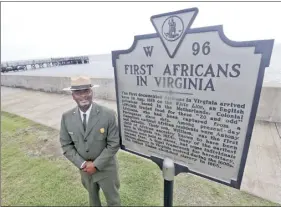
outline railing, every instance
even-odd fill
[[[1,72],[5,72],[14,71],[17,69],[15,68],[28,68],[26,67],[30,65],[31,67],[31,69],[43,68],[59,66],[65,65],[82,64],[88,64],[89,62],[89,57],[87,56],[78,56],[74,57],[70,57],[56,58],[40,59],[34,60],[14,61],[10,61],[2,62],[1,65]],[[11,66],[14,69],[10,70]]]

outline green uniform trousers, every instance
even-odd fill
[[[119,193],[120,183],[118,173],[112,176],[107,177],[97,181],[95,181],[94,176],[95,175],[89,175],[81,170],[81,180],[83,185],[88,192],[89,194],[89,200],[90,206],[101,206],[100,194],[100,188],[103,192],[108,206],[121,206],[121,202]]]

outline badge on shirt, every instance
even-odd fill
[[[99,130],[101,131],[99,132],[103,134],[104,132],[104,128],[102,128]]]

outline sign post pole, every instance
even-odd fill
[[[164,207],[172,207],[173,201],[173,188],[175,172],[175,169],[173,160],[169,159],[170,158],[165,158],[163,162],[163,168],[164,186]]]

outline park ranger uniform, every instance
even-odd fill
[[[118,171],[118,166],[116,154],[120,146],[119,141],[119,134],[116,117],[114,111],[93,102],[88,112],[85,120],[78,106],[64,113],[61,120],[60,141],[63,151],[64,156],[73,163],[76,167],[80,169],[81,179],[83,185],[89,193],[90,206],[101,206],[99,194],[100,187],[102,190],[109,206],[121,206],[120,196],[118,191],[120,186]],[[82,170],[81,167],[85,161],[93,161],[94,165],[97,169],[96,173],[90,175]],[[84,131],[83,127],[83,123],[86,124]]]

